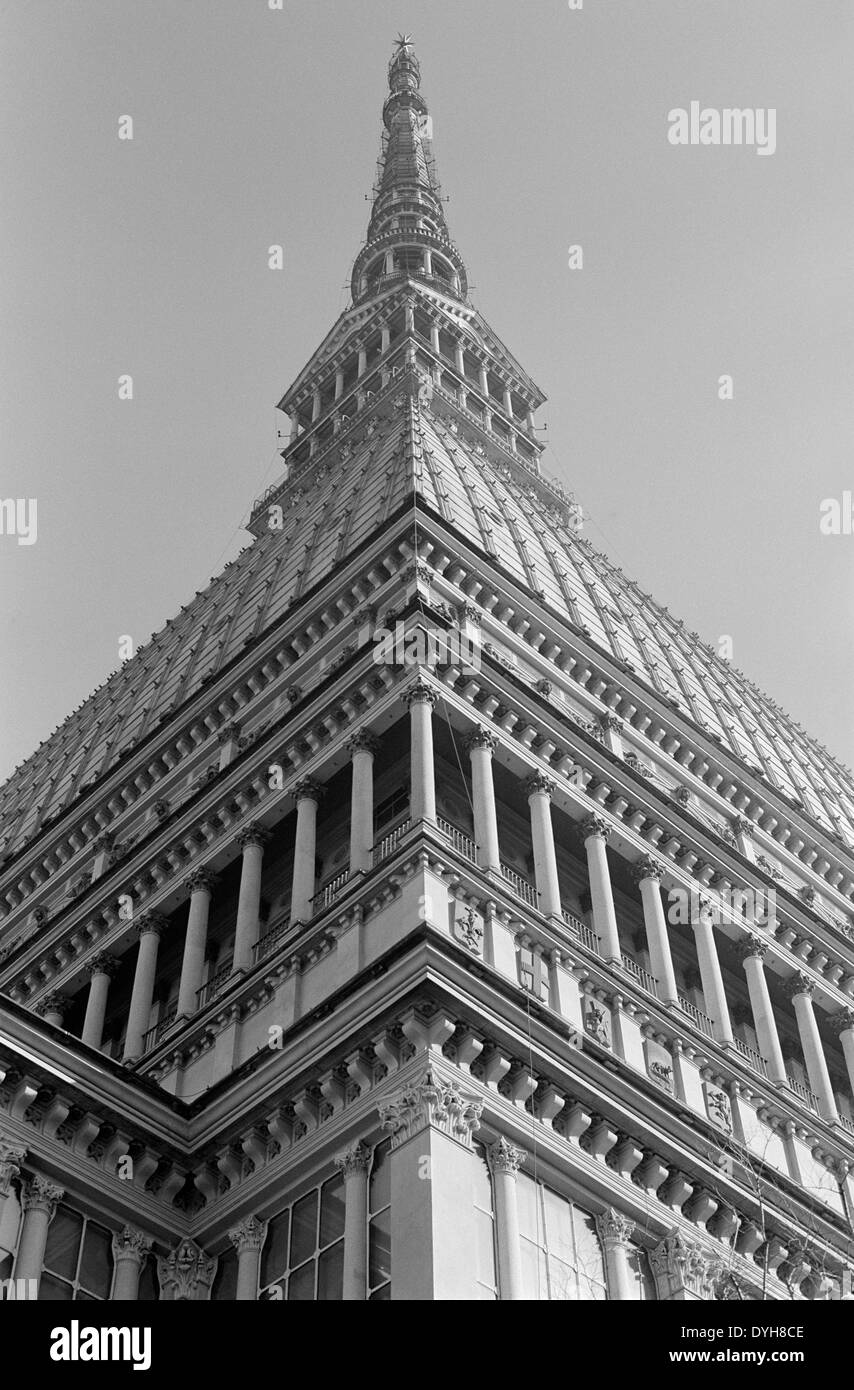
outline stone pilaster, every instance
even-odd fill
[[[258,1296],[259,1273],[261,1254],[267,1232],[267,1223],[251,1215],[228,1232],[229,1239],[237,1252],[238,1258],[236,1301],[256,1301]]]
[[[344,1301],[365,1301],[368,1293],[368,1259],[367,1236],[368,1202],[368,1177],[373,1150],[361,1142],[357,1143],[335,1157],[335,1166],[344,1177],[345,1191],[344,1268],[342,1297]]]
[[[112,1247],[115,1269],[115,1275],[111,1301],[134,1301],[138,1299],[140,1277],[152,1246],[152,1240],[134,1228],[126,1225],[121,1231],[113,1236]]]

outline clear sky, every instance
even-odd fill
[[[711,644],[730,636],[734,663],[846,762],[854,764],[854,535],[821,535],[819,503],[853,489],[852,179],[854,6],[845,0],[584,0],[581,12],[558,0],[304,0],[179,0],[5,0],[0,9],[0,310],[0,498],[38,498],[37,543],[0,535],[0,777],[4,777],[118,665],[121,637],[143,643],[249,539],[239,530],[254,498],[277,474],[275,403],[346,304],[350,267],[366,228],[390,54],[398,30],[415,34],[451,231],[466,259],[475,302],[548,396],[546,468],[576,492],[588,515],[588,537]],[[667,112],[692,103],[777,110],[777,150],[767,158],[748,148],[670,146]],[[268,269],[267,248],[285,246],[284,270]],[[118,376],[132,374],[134,400],[118,400]],[[734,400],[718,400],[718,378],[733,375]],[[568,245],[583,246],[583,270],[568,269]],[[118,140],[120,116],[133,116],[133,141]]]

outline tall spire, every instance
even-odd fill
[[[424,281],[457,298],[465,300],[468,286],[464,262],[449,237],[432,149],[432,124],[426,102],[420,90],[421,70],[409,35],[399,35],[388,69],[389,94],[383,106],[383,139],[381,161],[366,243],[355,260],[351,284],[354,303],[359,303],[407,278]]]

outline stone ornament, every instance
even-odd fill
[[[664,874],[664,867],[660,862],[650,856],[646,856],[632,864],[630,872],[633,880],[639,885],[644,881],[651,881],[660,882]]]
[[[157,1258],[157,1269],[162,1301],[203,1301],[208,1299],[218,1260],[210,1257],[192,1240],[184,1239],[168,1256]]]
[[[635,1233],[635,1223],[622,1213],[611,1207],[595,1217],[597,1232],[604,1245],[629,1245]]]
[[[262,824],[253,822],[240,829],[236,836],[236,842],[242,851],[250,846],[264,847],[271,837],[271,831]]]
[[[461,1092],[455,1083],[449,1082],[440,1076],[433,1066],[428,1065],[420,1078],[382,1102],[378,1106],[382,1128],[391,1135],[391,1149],[395,1150],[423,1130],[432,1127],[470,1149],[472,1145],[472,1134],[479,1128],[483,1103],[474,1096]]]
[[[497,738],[483,726],[479,725],[465,737],[464,744],[466,751],[470,752],[476,749],[485,749],[492,752],[497,744]]]
[[[452,925],[452,931],[455,938],[469,950],[473,953],[479,955],[481,951],[484,933],[483,925],[472,907],[467,907],[461,916],[454,917]]]
[[[815,989],[815,984],[806,975],[797,972],[783,981],[783,991],[791,1000],[800,995],[811,997]]]
[[[317,780],[311,777],[304,777],[295,784],[292,790],[292,794],[296,802],[306,799],[319,803],[325,794],[325,786]]]
[[[843,1009],[827,1018],[828,1025],[832,1030],[840,1035],[847,1030],[854,1030],[854,1011],[850,1008],[843,1008]]]
[[[152,1246],[152,1239],[127,1224],[120,1232],[113,1235],[112,1246],[113,1255],[116,1262],[123,1261],[131,1262],[141,1267],[147,1258]]]
[[[356,1173],[366,1173],[370,1165],[373,1152],[372,1148],[359,1141],[355,1145],[336,1156],[333,1161],[337,1170],[342,1173],[345,1180]]]
[[[100,953],[85,965],[85,972],[91,979],[96,975],[104,975],[112,979],[119,970],[121,963],[119,959],[106,953]]]
[[[719,1086],[710,1082],[703,1082],[703,1090],[707,1114],[713,1124],[727,1134],[731,1134],[733,1129],[732,1120],[731,1104],[728,1094]]]
[[[671,1300],[681,1293],[686,1291],[703,1300],[716,1300],[719,1281],[726,1272],[724,1264],[697,1244],[688,1240],[675,1228],[672,1233],[648,1253],[660,1301]]]
[[[136,921],[136,931],[140,937],[148,933],[153,933],[159,936],[168,925],[168,919],[163,915],[154,911],[149,911],[142,914]]]
[[[252,1214],[236,1227],[228,1231],[228,1238],[239,1254],[247,1250],[260,1252],[263,1246],[267,1231],[267,1222],[261,1221]]]
[[[216,883],[216,876],[211,870],[201,867],[189,874],[185,881],[185,888],[191,896],[198,892],[212,893]]]
[[[584,1015],[585,1031],[595,1040],[607,1048],[611,1048],[612,1022],[610,1012],[600,1003],[588,995],[585,1002]]]
[[[9,1195],[11,1182],[20,1176],[20,1169],[27,1156],[26,1148],[4,1141],[0,1139],[0,1196],[5,1197]]]
[[[36,1175],[22,1183],[22,1205],[25,1212],[31,1210],[44,1212],[48,1214],[49,1218],[53,1217],[56,1207],[64,1195],[64,1189],[43,1176]]]
[[[580,830],[582,837],[585,841],[593,836],[597,836],[607,841],[611,833],[611,826],[602,816],[592,815],[582,820],[580,824]]]
[[[538,793],[542,793],[550,797],[555,793],[555,782],[543,773],[539,771],[534,771],[524,779],[523,790],[526,796],[531,796]]]
[[[747,933],[737,942],[736,949],[743,961],[752,956],[762,960],[767,953],[767,944],[753,934]]]
[[[61,1017],[63,1017],[70,1004],[70,1000],[57,991],[46,996],[37,1006],[36,1012],[41,1016],[45,1016],[48,1013],[56,1013]]]
[[[526,1156],[525,1152],[515,1146],[502,1135],[498,1141],[489,1147],[488,1154],[493,1171],[508,1174],[515,1178],[519,1169],[524,1163]]]
[[[375,756],[379,750],[380,745],[379,740],[371,731],[365,728],[361,728],[349,739],[346,746],[351,755],[360,752],[365,752]]]
[[[437,699],[436,693],[432,687],[422,680],[417,680],[408,688],[403,697],[409,707],[414,703],[428,703],[434,707]]]

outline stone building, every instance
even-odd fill
[[[352,270],[352,301],[279,402],[293,426],[282,479],[254,506],[249,546],[67,720],[5,785],[0,821],[0,1272],[6,1295],[57,1300],[838,1299],[849,1292],[854,1207],[854,780],[845,768],[587,542],[573,498],[542,474],[534,415],[545,396],[468,300],[466,265],[448,234],[414,48],[401,38],[389,67],[382,154],[368,232]]]

